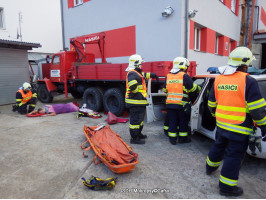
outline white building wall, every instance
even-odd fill
[[[116,29],[136,25],[136,53],[140,54],[144,57],[145,61],[152,61],[173,60],[173,58],[181,55],[181,32],[183,32],[183,28],[181,23],[182,19],[182,4],[183,0],[165,0],[161,1],[147,0],[136,0],[132,1],[126,0],[93,0],[76,7],[68,9],[66,0],[63,6],[64,7],[65,35],[65,43],[68,48],[69,46],[69,38],[94,33]],[[174,9],[174,13],[165,19],[161,14],[166,6],[170,6]],[[107,58],[108,62],[116,63],[123,62],[128,62],[128,55],[127,57]]]
[[[136,0],[132,1],[126,0],[93,0],[72,8],[68,8],[67,1],[64,1],[63,10],[65,33],[65,44],[69,48],[69,39],[73,37],[121,28],[136,25],[136,53],[140,54],[144,57],[145,61],[157,61],[168,60],[172,61],[176,56],[185,56],[185,21],[186,15],[185,4],[187,0],[166,0],[162,1],[146,0]],[[198,10],[197,14],[192,20],[196,22],[238,42],[240,33],[240,18],[234,14],[231,10],[218,0],[189,0],[189,9],[194,9]],[[196,61],[198,65],[197,70],[197,74],[205,73],[208,67],[213,66],[221,66],[226,64],[228,57],[226,56],[215,55],[210,53],[199,52],[189,49],[190,28],[188,20],[188,30],[187,35],[188,43],[188,59],[192,61]],[[174,9],[174,13],[169,17],[165,18],[160,15],[166,6],[170,6]],[[107,61],[114,63],[128,62],[128,56],[123,57],[107,58]]]
[[[261,20],[261,8],[262,6],[264,10],[266,13],[266,1],[264,0],[257,0],[257,6],[259,6],[259,12],[258,25],[258,30],[264,30],[266,33],[266,26]],[[257,17],[256,13],[257,15],[257,10],[255,10],[254,21],[255,22],[257,21]],[[253,27],[254,27],[254,31],[255,30],[257,29],[257,24],[255,23]]]
[[[218,0],[189,0],[189,9],[194,11],[194,9],[198,10],[195,17],[192,20],[219,33],[228,37],[238,42],[240,37],[241,19],[237,16],[227,7],[223,3]],[[194,60],[197,62],[197,66],[196,70],[197,74],[205,74],[208,67],[221,66],[226,65],[228,58],[227,56],[223,56],[202,52],[200,52],[189,49],[188,56],[188,60]],[[239,16],[241,16],[241,9],[239,9]]]

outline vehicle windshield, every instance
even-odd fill
[[[262,97],[265,99],[266,99],[266,81],[258,81],[258,83]]]

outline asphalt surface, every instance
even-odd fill
[[[139,156],[139,163],[131,172],[123,174],[114,174],[103,164],[94,165],[93,161],[94,151],[87,152],[88,158],[83,158],[80,146],[86,139],[82,130],[84,125],[93,126],[104,122],[107,116],[102,113],[103,117],[99,119],[83,118],[76,119],[77,113],[71,113],[48,117],[29,118],[11,111],[11,105],[0,106],[0,198],[39,198],[46,199],[50,198],[57,199],[69,198],[73,199],[110,198],[159,198],[216,199],[227,198],[219,195],[218,180],[219,182],[220,168],[211,176],[205,175],[205,160],[213,141],[199,134],[193,134],[191,144],[178,144],[174,146],[169,143],[167,138],[163,133],[163,122],[144,123],[144,134],[149,135],[145,145],[130,145],[130,138],[128,128],[130,122],[111,125],[112,130],[119,134],[125,142],[127,142]],[[254,158],[247,155],[243,163],[240,173],[239,184],[244,190],[244,195],[238,198],[262,199],[266,197],[264,193],[266,186],[266,160]],[[91,191],[82,184],[81,177],[89,179],[91,175],[102,178],[119,177],[114,189],[110,191]],[[66,99],[62,95],[54,99],[53,103],[72,102],[72,98]],[[37,107],[42,107],[42,103],[38,102]]]

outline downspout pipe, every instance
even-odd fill
[[[188,14],[189,0],[185,0],[185,32],[184,36],[185,36],[184,53],[184,57],[187,58],[188,54]]]
[[[252,46],[251,40],[252,42],[253,30],[253,24],[254,16],[255,4],[256,0],[253,0],[252,5],[251,16],[250,23],[249,27],[250,25],[249,29],[250,28],[249,32],[248,47],[250,50]]]
[[[65,31],[64,20],[63,1],[65,0],[60,0],[60,5],[61,13],[61,17],[62,31],[62,38],[63,42],[62,40],[63,44],[63,49],[64,51],[66,47],[65,44]]]

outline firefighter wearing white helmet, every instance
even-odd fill
[[[186,72],[189,66],[189,60],[183,57],[176,57],[173,61],[173,67],[167,76],[163,89],[165,93],[167,93],[166,105],[167,111],[167,115],[166,119],[168,119],[169,123],[169,127],[167,127],[167,120],[165,123],[164,130],[168,129],[168,134],[170,143],[174,145],[177,143],[177,137],[179,143],[187,143],[191,141],[188,135],[188,117],[190,109],[189,93],[197,93],[202,89],[197,85],[196,85]],[[177,126],[179,126],[179,131],[178,133]]]
[[[13,106],[13,111],[17,111],[21,114],[25,114],[33,111],[36,106],[37,100],[37,95],[36,91],[32,90],[32,88],[30,84],[26,82],[22,84],[22,86],[16,93],[16,104],[17,105]]]
[[[136,54],[131,56],[130,55],[128,68],[125,70],[128,71],[126,78],[126,92],[125,97],[126,107],[129,108],[130,114],[130,122],[129,129],[131,137],[130,144],[144,144],[147,136],[142,134],[143,124],[144,119],[146,110],[146,106],[148,103],[146,98],[147,96],[147,91],[146,86],[145,79],[154,78],[158,79],[155,73],[146,72],[146,73],[142,72],[142,66],[143,60],[141,56]]]
[[[211,114],[216,117],[217,132],[216,133],[216,140],[209,153],[206,160],[206,171],[207,175],[211,175],[213,171],[217,170],[219,166],[223,163],[219,180],[220,194],[227,196],[239,196],[243,194],[243,188],[237,187],[240,167],[248,146],[249,140],[249,135],[253,133],[253,121],[261,128],[262,132],[263,141],[265,141],[266,127],[266,103],[260,92],[260,91],[257,81],[246,73],[249,65],[255,59],[251,51],[245,47],[238,47],[229,54],[228,66],[223,67],[220,71],[222,74],[216,77],[209,96],[208,105]]]

